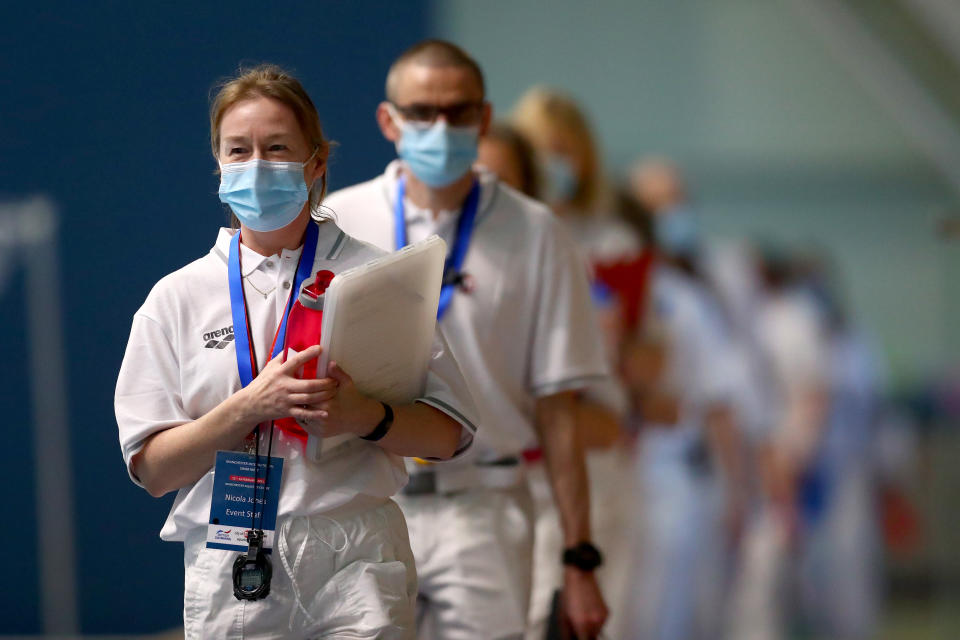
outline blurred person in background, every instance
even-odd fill
[[[501,181],[534,200],[539,197],[541,180],[533,148],[528,140],[511,125],[504,122],[494,122],[484,136],[479,139],[477,165],[495,173]]]
[[[743,437],[743,478],[733,499],[740,510],[745,511],[756,497],[760,482],[756,460],[768,437],[774,421],[772,401],[773,387],[768,378],[765,356],[758,339],[756,323],[762,298],[760,278],[757,272],[755,250],[744,240],[708,238],[701,230],[699,211],[692,200],[685,178],[679,167],[667,158],[649,157],[637,161],[629,175],[629,187],[636,200],[653,213],[665,242],[681,247],[689,246],[697,248],[692,253],[696,268],[718,303],[729,346],[727,373],[736,389],[733,401],[737,424]],[[736,546],[729,561],[736,564]],[[742,512],[737,522],[747,515]]]
[[[622,300],[615,291],[595,277],[598,266],[634,260],[640,253],[640,241],[629,226],[610,214],[611,197],[603,178],[599,150],[584,112],[573,98],[555,89],[534,86],[521,97],[511,113],[511,123],[533,145],[544,180],[541,196],[569,229],[581,251],[585,269],[591,276],[593,305],[605,336],[607,357],[612,369],[618,369],[624,334]],[[609,602],[619,601],[626,584],[630,562],[627,534],[632,512],[629,459],[621,447],[617,447],[630,406],[626,390],[615,378],[591,386],[578,397],[577,422],[581,440],[587,448],[594,535],[610,560],[597,574]],[[538,512],[534,553],[534,584],[531,596],[529,640],[540,640],[548,627],[553,593],[562,586],[562,575],[554,560],[562,548],[557,525],[558,516],[549,495],[549,488],[541,466],[536,464],[537,452],[532,450],[530,481]],[[621,609],[612,608],[607,630],[616,636],[621,623]]]
[[[753,326],[756,317],[760,288],[753,251],[745,242],[725,242],[705,237],[700,228],[699,212],[691,198],[683,173],[675,163],[666,158],[653,156],[639,159],[630,170],[628,180],[629,191],[643,209],[653,216],[667,242],[680,246],[685,245],[696,246],[695,261],[721,303],[728,322],[735,334],[747,336],[755,334]]]
[[[743,437],[743,477],[733,498],[738,509],[745,511],[757,496],[760,480],[756,461],[769,436],[774,421],[772,395],[774,390],[769,378],[756,324],[763,297],[754,248],[744,240],[708,238],[701,230],[700,213],[691,196],[685,177],[677,164],[666,158],[653,156],[639,159],[631,169],[628,181],[630,192],[643,209],[651,212],[664,242],[690,254],[696,269],[719,305],[722,321],[729,343],[727,374],[736,389],[733,401],[737,424]],[[732,564],[737,562],[735,546],[729,559]],[[742,513],[735,521],[740,522],[746,514]]]
[[[756,500],[760,482],[756,461],[759,448],[766,439],[771,428],[771,387],[767,379],[761,347],[757,342],[755,322],[761,295],[752,248],[745,241],[711,238],[702,232],[699,210],[693,200],[684,175],[678,165],[668,158],[652,156],[638,159],[630,170],[627,183],[629,191],[642,210],[651,212],[656,230],[664,243],[674,247],[673,251],[687,254],[717,306],[727,345],[725,373],[733,390],[731,402],[738,433],[736,479],[727,485],[726,506],[729,549],[725,559],[725,568],[730,569],[738,564],[742,529],[752,502]]]
[[[825,428],[830,390],[830,343],[822,313],[798,281],[794,266],[783,252],[767,248],[759,253],[758,265],[762,295],[756,314],[756,337],[762,351],[767,377],[770,382],[771,428],[758,447],[757,463],[762,481],[762,496],[748,523],[728,621],[731,637],[762,640],[786,637],[794,614],[793,606],[798,600],[796,591],[797,559],[804,527],[803,490],[803,479],[811,468]]]
[[[638,254],[626,255],[611,261],[600,262],[594,265],[594,271],[597,279],[612,290],[618,298],[621,314],[621,321],[624,343],[621,349],[621,355],[626,344],[635,339],[646,311],[646,307],[649,301],[649,288],[654,260],[652,220],[649,213],[623,185],[614,188],[612,208],[615,216],[632,230],[639,243],[640,249]],[[636,407],[631,406],[631,412],[635,411]]]
[[[828,343],[829,406],[823,434],[800,486],[805,527],[800,573],[805,617],[814,632],[824,637],[857,640],[874,637],[877,628],[880,594],[879,480],[875,444],[880,436],[885,382],[885,368],[876,348],[865,332],[853,321],[839,293],[836,273],[827,259],[816,253],[809,253],[798,259],[800,285],[818,308],[826,330]]]
[[[699,265],[700,242],[694,223],[682,213],[646,200],[641,208],[650,214],[655,245],[651,297],[640,339],[628,354],[625,371],[643,414],[636,471],[641,489],[635,540],[639,557],[625,605],[631,614],[623,637],[645,639],[720,638],[727,550],[738,534],[742,508],[743,454],[735,404],[738,387],[730,366],[733,361],[729,332],[720,307]]]
[[[319,271],[339,272],[378,257],[383,253],[344,234],[332,220],[315,218],[324,195],[329,148],[314,104],[298,81],[278,67],[262,64],[225,82],[210,105],[211,146],[221,174],[220,198],[234,212],[234,229],[221,228],[210,253],[160,280],[136,313],[116,387],[115,406],[122,452],[131,480],[154,496],[179,491],[160,534],[165,541],[184,541],[184,631],[186,638],[370,637],[411,638],[415,629],[416,572],[402,513],[390,498],[406,481],[401,456],[419,455],[442,459],[464,451],[472,443],[476,420],[469,390],[449,352],[431,362],[422,397],[412,404],[392,407],[360,393],[346,372],[332,362],[323,378],[299,379],[297,370],[320,355],[319,345],[283,357],[287,321],[300,290]],[[260,545],[251,538],[247,556],[207,546],[209,526],[217,530],[211,503],[225,502],[239,510],[256,503],[277,513],[275,536],[269,523],[259,522]],[[357,434],[315,464],[304,459],[307,433],[322,436]],[[254,496],[216,493],[224,473],[251,473]],[[248,453],[251,470],[212,464],[220,451],[234,452],[234,464],[241,464]],[[256,495],[257,477],[278,486],[278,504],[267,504],[271,493]],[[282,457],[283,466],[268,476],[270,458]]]
[[[511,112],[510,123],[534,146],[543,179],[539,196],[567,225],[590,263],[607,262],[638,253],[640,248],[638,239],[632,229],[613,216],[610,190],[604,179],[600,153],[586,115],[572,97],[556,89],[538,86],[530,89],[518,101]]]
[[[473,456],[461,464],[427,465],[410,462],[411,480],[400,502],[408,521],[417,564],[423,619],[420,637],[461,638],[521,638],[525,632],[531,580],[532,506],[521,460],[523,450],[535,444],[542,448],[543,464],[559,514],[563,542],[550,562],[563,572],[563,612],[578,638],[595,638],[608,615],[594,572],[601,560],[591,530],[587,475],[575,417],[577,393],[609,372],[600,335],[591,310],[587,277],[570,236],[548,208],[499,181],[492,173],[474,168],[479,144],[492,120],[481,69],[467,53],[447,41],[425,40],[398,56],[387,74],[386,98],[376,109],[377,122],[385,139],[396,145],[399,158],[380,177],[332,194],[328,201],[349,231],[380,247],[393,250],[436,233],[446,240],[454,260],[463,258],[449,287],[449,304],[439,324],[474,393],[482,419]]]
[[[756,320],[761,300],[761,287],[753,248],[745,241],[708,238],[701,230],[699,212],[692,201],[683,174],[676,164],[665,158],[651,157],[639,160],[629,172],[629,191],[643,210],[650,212],[664,241],[679,248],[692,247],[690,254],[697,270],[720,306],[723,322],[731,342],[734,359],[731,364],[738,384],[737,402],[738,423],[752,444],[766,437],[771,425],[770,386],[766,380],[761,350],[757,340]]]

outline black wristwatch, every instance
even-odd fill
[[[390,405],[381,401],[385,413],[383,418],[374,428],[369,434],[359,437],[362,439],[375,442],[381,439],[386,435],[393,423],[394,418],[394,414]]]
[[[603,564],[602,554],[594,545],[589,542],[584,541],[572,547],[565,549],[562,556],[562,563],[567,566],[572,566],[583,571],[592,571]]]

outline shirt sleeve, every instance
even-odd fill
[[[705,304],[700,310],[699,330],[693,332],[693,339],[697,341],[698,364],[695,370],[695,395],[704,406],[719,404],[733,404],[737,390],[737,379],[732,345],[720,318],[718,310],[710,308]]]
[[[585,269],[576,247],[557,221],[551,218],[547,222],[539,249],[533,256],[538,262],[527,276],[530,280],[531,294],[536,296],[531,339],[530,368],[528,374],[528,387],[535,397],[543,397],[562,391],[582,389],[609,376],[609,369],[603,349],[601,334],[597,325]]]
[[[134,318],[130,336],[118,379],[115,395],[115,412],[119,430],[119,439],[123,457],[131,480],[140,487],[144,486],[133,472],[131,463],[134,456],[141,451],[147,438],[157,432],[192,421],[183,406],[180,390],[179,370],[177,355],[167,334],[159,323],[147,316],[139,313]]]
[[[773,323],[767,341],[770,353],[785,388],[792,389],[825,385],[828,375],[828,358],[822,334],[815,314],[802,303],[792,300],[789,306],[784,303],[773,318]]]
[[[453,357],[441,329],[437,328],[423,396],[414,401],[428,405],[446,414],[461,425],[460,441],[453,457],[458,457],[467,451],[473,442],[479,420],[472,395],[456,361]]]

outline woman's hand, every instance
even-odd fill
[[[280,355],[272,359],[249,385],[240,392],[244,395],[246,409],[252,422],[257,424],[290,416],[298,417],[296,411],[305,405],[314,405],[325,402],[336,395],[338,381],[332,378],[314,379],[298,379],[295,374],[309,361],[319,357],[321,349],[317,344],[299,353],[294,353],[284,362]]]
[[[327,371],[328,377],[319,381],[325,383],[324,391],[314,395],[314,400],[302,404],[306,405],[293,408],[290,414],[309,432],[320,437],[329,437],[345,433],[353,433],[361,436],[369,434],[384,416],[384,410],[379,402],[362,394],[356,387],[351,377],[334,362],[330,362]]]

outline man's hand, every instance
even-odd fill
[[[565,567],[563,597],[566,616],[575,638],[586,640],[596,638],[600,632],[608,616],[608,611],[593,572],[583,571],[573,567]]]

